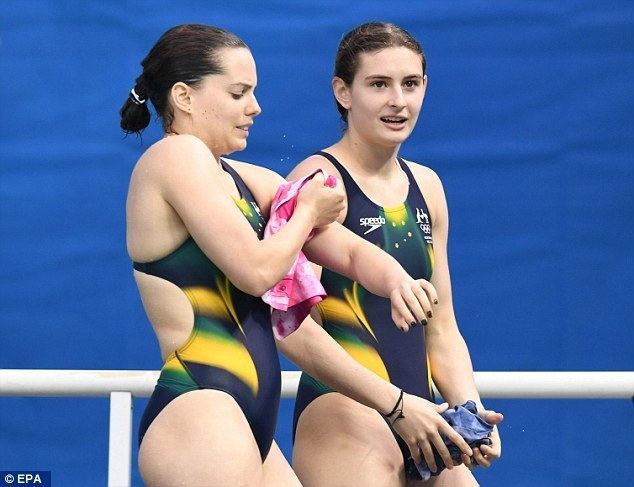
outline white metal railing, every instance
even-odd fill
[[[133,397],[150,397],[159,374],[157,371],[102,370],[76,370],[0,369],[0,396],[29,396],[52,397],[63,396],[110,397],[109,458],[108,487],[129,487],[131,482],[132,421]],[[634,397],[634,371],[597,372],[576,372],[475,372],[475,381],[481,396],[486,398],[531,399],[630,399]],[[291,398],[295,396],[299,381],[300,371],[282,371],[282,397]]]

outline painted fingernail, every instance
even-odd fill
[[[434,304],[438,304],[438,299],[434,299],[433,303],[434,301]]]
[[[432,312],[430,311],[427,312],[427,317],[430,318],[432,318]]]
[[[417,322],[414,321],[410,323],[411,328],[412,327],[416,327],[417,326]]]
[[[424,320],[421,320],[421,324],[424,326],[428,325],[427,324],[427,320],[426,319],[422,319]]]

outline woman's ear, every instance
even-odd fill
[[[348,85],[344,80],[340,78],[335,76],[332,80],[332,87],[334,96],[338,103],[342,106],[347,110],[349,110],[351,105],[350,98],[350,89]]]
[[[170,91],[170,96],[172,104],[175,110],[177,109],[186,113],[192,113],[192,104],[191,87],[186,84],[182,82],[176,82],[172,87]]]

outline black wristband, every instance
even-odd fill
[[[391,424],[389,425],[393,425],[397,420],[405,417],[403,413],[403,396],[404,392],[401,388],[399,396],[393,408],[389,413],[385,414],[381,413],[384,418]]]

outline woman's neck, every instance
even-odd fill
[[[358,174],[364,174],[370,176],[390,177],[396,171],[400,171],[398,167],[395,163],[400,144],[395,146],[387,146],[374,144],[362,138],[357,134],[348,129],[340,141],[332,146],[335,151],[339,152],[349,169]]]

